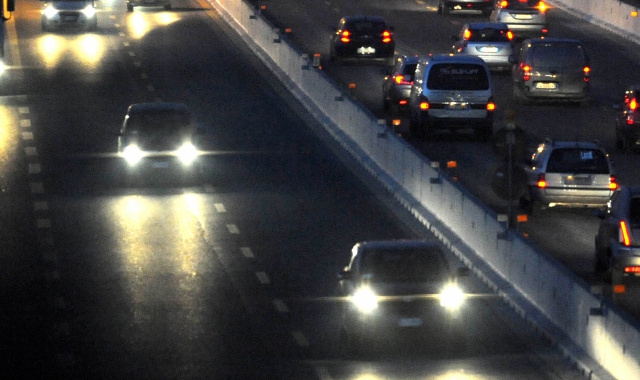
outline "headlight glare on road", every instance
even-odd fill
[[[123,156],[129,165],[132,166],[136,165],[142,158],[144,154],[143,153],[137,145],[130,145],[126,147],[122,153]]]
[[[364,287],[359,289],[353,294],[352,299],[353,302],[358,309],[359,310],[364,313],[369,313],[377,308],[377,297],[371,289],[367,287]]]
[[[82,12],[87,18],[91,18],[95,16],[96,12],[96,9],[91,5],[89,5],[82,10]]]
[[[441,291],[440,296],[440,302],[441,306],[451,310],[455,310],[459,308],[464,300],[464,294],[458,286],[454,284],[449,284]]]
[[[58,12],[59,11],[52,6],[53,5],[48,5],[43,11],[44,16],[47,18],[51,18],[56,16]]]
[[[186,165],[190,165],[195,160],[198,155],[198,152],[194,145],[190,143],[185,143],[178,149],[177,154],[178,158],[180,159],[182,163]]]

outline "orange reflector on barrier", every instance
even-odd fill
[[[521,223],[529,221],[528,220],[528,215],[526,214],[518,214],[517,217],[517,222]]]
[[[613,286],[613,293],[618,294],[625,293],[626,291],[626,286],[623,284],[617,284]]]
[[[457,161],[447,161],[447,168],[456,168],[457,166]]]
[[[401,125],[401,119],[394,119],[393,118],[392,123],[394,126],[398,126]]]
[[[354,83],[349,83],[348,87],[350,88],[348,89],[352,89],[356,88],[356,84]]]

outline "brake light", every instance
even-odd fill
[[[392,40],[392,36],[390,32],[386,30],[382,32],[382,41],[385,43],[390,43]]]
[[[409,102],[405,99],[403,99],[399,101],[398,104],[402,106],[405,105],[409,104],[407,103]]]
[[[350,33],[348,30],[344,30],[341,34],[341,38],[340,40],[344,43],[349,43],[350,41]]]
[[[627,273],[640,274],[640,266],[625,266],[624,269],[624,273]]]
[[[629,229],[625,221],[621,219],[619,226],[619,242],[623,244],[625,246],[629,246],[631,245]]]
[[[506,35],[507,37],[510,41],[513,40],[514,36],[512,32],[510,31],[511,30],[507,31]]]
[[[469,40],[471,36],[471,32],[468,28],[467,30],[465,30],[463,35],[463,39],[468,40]]]
[[[525,63],[521,63],[521,68],[523,72],[523,80],[526,81],[530,80],[531,74],[530,75],[531,67],[528,65],[523,64]]]
[[[545,12],[548,8],[546,4],[544,2],[540,1],[539,5],[538,3],[538,8],[540,11],[541,12]]]
[[[429,105],[428,101],[425,100],[421,102],[420,101],[419,108],[422,110],[427,110],[429,109]]]
[[[589,66],[585,66],[583,69],[584,75],[584,81],[587,82],[589,81],[590,69],[590,67]]]
[[[544,173],[540,173],[538,177],[537,186],[540,188],[546,188],[548,184],[547,184]]]
[[[637,107],[637,101],[634,97],[629,103],[629,108],[631,111],[635,111]]]
[[[609,188],[611,190],[615,190],[619,187],[618,186],[615,175],[610,175],[610,179]]]
[[[494,111],[496,107],[495,103],[491,100],[490,99],[486,106],[487,111]]]
[[[500,7],[505,8],[507,8],[508,4],[508,1],[504,0],[502,2],[501,0]]]
[[[404,78],[406,77],[403,75],[399,74],[395,76],[394,77],[394,81],[396,84],[403,85],[410,85],[414,83],[411,81],[406,81]]]

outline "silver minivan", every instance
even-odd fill
[[[416,68],[414,82],[412,86],[409,100],[410,120],[410,130],[412,135],[420,135],[427,138],[433,129],[445,129],[454,130],[472,128],[486,141],[492,134],[495,107],[491,75],[487,65],[480,57],[467,55],[447,55],[443,54],[421,57]]]
[[[512,68],[513,94],[516,100],[523,102],[540,100],[567,101],[579,103],[586,103],[589,99],[589,87],[590,73],[589,58],[581,41],[576,39],[558,38],[547,38],[543,39],[528,39],[524,40],[517,56],[510,57],[510,61],[514,64]]]

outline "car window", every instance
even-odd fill
[[[585,53],[581,45],[573,43],[568,43],[558,42],[560,43],[539,44],[531,47],[530,51],[531,61],[531,65],[534,67],[575,68],[582,69],[586,63]]]
[[[541,0],[509,0],[502,3],[502,8],[513,10],[533,10],[538,9],[539,4]]]
[[[434,90],[465,90],[470,91],[485,90],[489,90],[489,82],[487,74],[483,66],[474,64],[446,63],[435,64],[429,72],[427,82],[427,88]]]
[[[129,115],[126,127],[128,133],[136,133],[140,135],[161,134],[183,133],[189,130],[190,122],[189,115],[185,113],[172,111],[157,111],[153,112],[135,113]]]
[[[640,226],[640,196],[635,196],[631,198],[629,214],[629,220],[633,228],[639,228]]]
[[[362,276],[376,282],[422,282],[441,281],[446,280],[448,273],[445,262],[440,257],[440,251],[430,251],[423,249],[369,249],[362,252],[363,256],[361,260],[360,271]]]
[[[361,21],[349,21],[345,23],[344,29],[356,34],[379,34],[385,31],[387,28],[385,23],[380,21],[363,20]]]
[[[507,30],[503,29],[489,28],[484,28],[482,29],[469,29],[470,33],[470,38],[469,36],[468,41],[473,42],[511,42],[507,36]]]
[[[403,68],[402,73],[404,75],[410,75],[413,79],[417,65],[417,63],[415,64],[408,64]]]
[[[573,173],[596,174],[608,174],[609,170],[608,163],[605,154],[601,150],[597,149],[563,148],[559,148],[553,150],[548,161],[546,171],[550,173]]]

